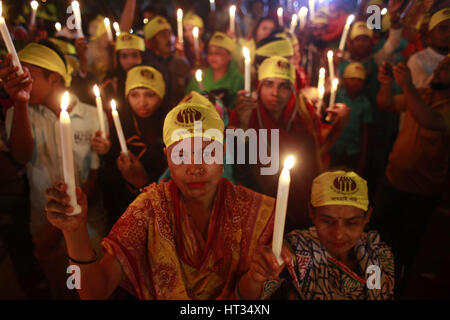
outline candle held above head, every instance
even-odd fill
[[[5,20],[3,16],[2,15],[2,3],[0,0],[0,32],[2,36],[3,40],[4,43],[8,52],[12,57],[12,62],[13,66],[20,68],[17,72],[18,75],[23,75],[23,70],[11,37]]]
[[[350,15],[347,19],[340,41],[339,46],[339,50],[342,51],[344,50],[350,27],[353,22],[355,18],[355,16],[354,15]]]

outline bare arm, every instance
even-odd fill
[[[126,0],[125,6],[124,6],[122,14],[119,25],[120,25],[120,30],[128,32],[132,27],[133,26],[135,7],[136,9],[136,0]]]

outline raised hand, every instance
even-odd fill
[[[235,107],[240,123],[240,128],[245,129],[243,130],[247,129],[250,121],[251,115],[253,110],[257,108],[258,106],[257,102],[255,98],[251,96],[247,96],[248,92],[244,90],[242,90],[238,92],[238,96],[235,103]]]
[[[33,80],[29,71],[26,67],[23,67],[24,75],[17,75],[18,67],[12,66],[12,59],[10,53],[5,57],[4,66],[0,70],[0,78],[3,82],[3,86],[6,92],[12,100],[16,103],[21,104],[28,103],[30,98],[30,92],[31,94]]]
[[[128,158],[122,151],[120,155],[117,159],[117,166],[123,177],[126,181],[137,188],[143,187],[149,183],[149,181],[147,173],[141,162],[130,152],[128,152]]]
[[[91,147],[96,153],[100,155],[104,155],[108,153],[111,147],[111,142],[109,138],[109,133],[106,134],[106,138],[102,138],[102,133],[101,131],[97,131],[91,143]]]

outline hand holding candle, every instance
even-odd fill
[[[248,48],[247,47],[243,47],[243,51],[245,67],[245,85],[244,89],[249,92],[248,93],[247,96],[250,96],[251,88],[251,61],[250,52]]]
[[[2,36],[5,45],[8,52],[12,57],[12,62],[13,66],[18,67],[19,69],[17,73],[19,75],[23,75],[23,70],[15,48],[13,43],[5,20],[3,16],[2,15],[2,3],[0,0],[0,32]]]
[[[73,138],[71,128],[71,121],[69,115],[67,111],[69,104],[69,93],[66,91],[63,96],[61,104],[60,120],[59,121],[60,127],[60,131],[61,147],[63,167],[64,181],[67,186],[67,194],[70,198],[70,205],[74,208],[73,212],[66,215],[76,215],[81,213],[81,207],[77,204],[76,189],[75,176],[74,163],[72,143]]]
[[[272,251],[277,259],[277,260],[280,265],[284,262],[281,257],[281,253],[284,235],[284,231],[286,216],[288,201],[289,190],[290,182],[290,170],[294,165],[295,160],[293,156],[289,156],[284,163],[284,168],[281,173],[279,179],[277,195],[275,213],[275,218],[273,235],[272,246]]]
[[[122,152],[127,156],[128,156],[128,151],[125,138],[124,137],[123,131],[120,120],[119,115],[117,111],[117,105],[115,100],[113,99],[111,102],[112,114],[117,134],[121,148]]]
[[[183,13],[182,9],[178,9],[177,12],[177,21],[178,37],[178,41],[180,44],[184,43],[183,32]]]
[[[354,15],[350,15],[347,19],[346,24],[343,31],[340,41],[339,46],[339,50],[342,51],[344,50],[346,41],[349,31],[350,27],[354,20]]]

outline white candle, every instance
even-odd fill
[[[320,68],[319,72],[318,87],[319,89],[322,85],[323,87],[325,83],[325,68],[321,67],[323,68]]]
[[[284,167],[280,175],[279,179],[277,195],[275,213],[274,229],[273,234],[272,247],[272,251],[276,258],[279,264],[283,263],[281,256],[282,245],[283,243],[286,214],[288,202],[289,189],[291,177],[290,176],[290,170],[293,166],[295,160],[293,156],[289,156],[284,163]]]
[[[56,24],[55,22],[55,30],[58,32],[60,32],[62,28],[61,23],[57,22]]]
[[[339,82],[340,81],[336,78],[334,78],[332,84],[332,86],[330,96],[329,107],[332,108],[330,107],[334,106],[335,102],[337,89]]]
[[[293,14],[292,17],[290,31],[293,35],[294,34],[296,26],[297,26],[298,19],[298,15],[297,14]]]
[[[115,31],[116,36],[117,38],[120,34],[120,27],[118,22],[114,22],[113,25],[113,27]]]
[[[203,81],[202,76],[202,70],[198,69],[195,74],[195,77],[201,91],[205,91],[204,90],[203,84],[202,79]]]
[[[235,5],[231,5],[229,10],[230,20],[230,31],[233,35],[235,32],[235,21],[236,7]]]
[[[200,58],[199,38],[199,29],[198,27],[194,27],[193,29],[194,47],[195,55],[197,60],[201,59]]]
[[[71,128],[71,121],[69,115],[67,111],[69,104],[69,93],[66,91],[63,96],[61,104],[61,109],[59,121],[60,127],[60,131],[61,147],[63,167],[64,181],[67,186],[67,194],[70,198],[70,204],[74,209],[74,211],[68,215],[72,216],[81,213],[81,208],[77,202],[74,163],[72,143],[73,138]]]
[[[299,11],[298,15],[299,17],[300,23],[300,27],[298,28],[303,29],[305,27],[307,14],[308,14],[308,8],[306,7],[302,7]]]
[[[284,25],[283,16],[283,8],[281,7],[280,6],[277,10],[278,22],[280,26],[283,26]]]
[[[325,91],[324,85],[320,85],[318,89],[319,93],[317,106],[316,109],[317,114],[320,118],[321,112],[321,111],[323,103],[323,99]]]
[[[335,77],[334,67],[333,56],[333,51],[331,50],[330,49],[327,53],[328,60],[329,72],[330,81],[332,81]]]
[[[243,52],[245,67],[245,85],[244,89],[249,92],[248,93],[247,96],[250,96],[251,88],[251,58],[249,49],[247,47],[243,47]]]
[[[215,12],[215,0],[211,0],[209,1],[210,3],[210,10],[211,12]]]
[[[80,8],[78,1],[73,1],[72,4],[72,8],[75,19],[75,24],[77,31],[78,38],[84,37],[84,35],[82,29],[82,24]]]
[[[346,42],[347,37],[349,32],[350,26],[354,20],[354,15],[350,15],[347,19],[346,24],[343,31],[340,41],[339,45],[339,49],[340,51],[344,50]]]
[[[310,19],[313,21],[315,18],[315,0],[309,0],[310,15]]]
[[[113,35],[112,33],[110,20],[109,18],[105,18],[104,21],[104,23],[107,35],[109,41],[113,41],[114,39],[113,40]]]
[[[2,15],[2,3],[0,0],[0,30],[3,40],[8,52],[12,57],[12,62],[13,66],[20,68],[17,72],[18,75],[23,75],[23,70],[15,48],[10,35],[7,27],[6,22]]]
[[[117,110],[117,105],[115,100],[112,100],[111,102],[112,114],[117,134],[121,148],[122,152],[127,156],[128,156],[128,151],[125,138],[124,137],[123,131],[120,120]]]
[[[30,5],[32,9],[31,13],[30,26],[31,27],[33,27],[35,25],[36,19],[36,14],[39,4],[38,2],[34,0],[34,1],[31,2]]]
[[[96,85],[95,84],[93,90],[96,97],[96,103],[98,115],[98,119],[100,124],[100,129],[102,134],[102,138],[105,139],[106,137],[105,125],[104,120],[104,113],[102,101],[99,87]]]
[[[182,9],[178,9],[177,12],[177,18],[178,36],[178,41],[181,45],[184,41],[183,36],[183,22],[182,24],[183,18],[183,13]]]

